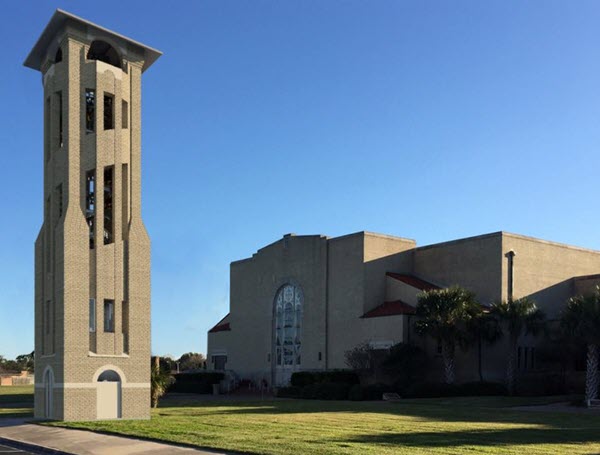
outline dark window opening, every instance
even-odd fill
[[[535,368],[535,348],[531,347],[519,346],[517,349],[517,369],[522,370],[531,370]]]
[[[86,89],[85,93],[86,115],[86,132],[90,133],[94,132],[95,128],[95,89]]]
[[[62,184],[61,184],[59,185],[58,185],[56,190],[57,216],[57,221],[62,217],[63,213],[63,191]]]
[[[45,305],[44,308],[44,331],[46,335],[50,334],[51,314],[51,302],[52,301],[48,300]]]
[[[91,332],[95,332],[96,330],[96,310],[95,299],[89,299],[89,331]]]
[[[318,360],[321,361],[322,361],[322,352],[318,352]]]
[[[55,55],[55,63],[58,63],[62,61],[63,60],[63,56],[62,49],[63,48],[59,47]]]
[[[95,190],[95,170],[91,170],[86,173],[86,220],[89,227],[89,245],[90,249],[93,249],[95,245],[94,239],[95,227],[95,197],[96,199]]]
[[[127,101],[123,100],[122,101],[122,128],[127,130],[128,126],[128,105]]]
[[[122,323],[123,345],[123,352],[128,354],[129,350],[129,339],[128,335],[129,331],[129,305],[127,301],[122,301]]]
[[[63,103],[62,92],[58,91],[56,94],[57,107],[58,123],[58,139],[57,137],[58,142],[57,144],[59,148],[63,148]]]
[[[217,370],[224,370],[227,362],[227,356],[225,355],[216,355],[212,356],[212,362],[214,365],[214,369]]]
[[[51,99],[49,96],[46,100],[45,109],[45,126],[44,130],[45,138],[46,160],[48,161],[50,157],[50,123],[51,103]]]
[[[107,130],[114,129],[114,98],[112,95],[105,93],[104,96],[104,129]]]
[[[104,332],[114,332],[114,300],[104,300]]]
[[[87,60],[98,60],[109,64],[116,67],[121,68],[121,61],[119,56],[115,49],[109,44],[103,41],[97,40],[92,42],[87,55]]]
[[[123,239],[124,241],[127,232],[127,228],[129,221],[129,202],[128,167],[127,163],[122,165],[121,184],[122,182],[121,194],[122,210],[121,214],[122,228],[121,226]]]
[[[114,238],[113,233],[113,190],[114,186],[113,175],[113,167],[106,167],[104,171],[104,245],[113,243]]]

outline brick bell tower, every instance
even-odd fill
[[[44,221],[35,244],[35,418],[61,420],[144,419],[150,416],[150,241],[141,217],[141,75],[161,56],[161,52],[66,12],[57,9],[23,65],[42,72],[44,117]]]

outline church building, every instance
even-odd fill
[[[276,386],[287,385],[294,371],[340,369],[346,368],[345,352],[365,342],[377,349],[386,349],[399,342],[416,342],[441,366],[438,341],[416,335],[412,329],[418,293],[426,290],[458,285],[473,291],[482,304],[530,296],[551,320],[557,318],[571,296],[589,292],[600,282],[600,252],[503,232],[499,232],[419,247],[414,240],[366,232],[360,232],[333,238],[319,235],[298,236],[291,234],[257,251],[252,257],[233,262],[230,268],[230,312],[208,332],[208,363],[210,369],[231,371],[239,378]],[[492,347],[484,347],[483,369],[487,380],[502,380],[505,370],[506,344],[499,343]],[[475,353],[457,351],[457,382],[478,380]],[[535,348],[539,340],[523,336],[519,343],[523,366],[531,369],[535,364]]]

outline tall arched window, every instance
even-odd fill
[[[303,294],[301,288],[290,284],[285,284],[278,292],[275,299],[275,359],[277,367],[293,367],[301,364],[301,336],[303,304]]]

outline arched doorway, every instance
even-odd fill
[[[116,419],[121,418],[121,377],[115,370],[104,370],[99,376],[97,380],[97,419]]]
[[[302,321],[304,298],[301,287],[290,284],[286,284],[280,288],[276,295],[274,302],[274,376],[274,384],[278,386],[283,386],[288,385],[293,372],[299,370],[301,365]]]
[[[52,368],[48,366],[44,373],[44,417],[51,420],[54,416],[53,392],[54,386],[54,376]]]

